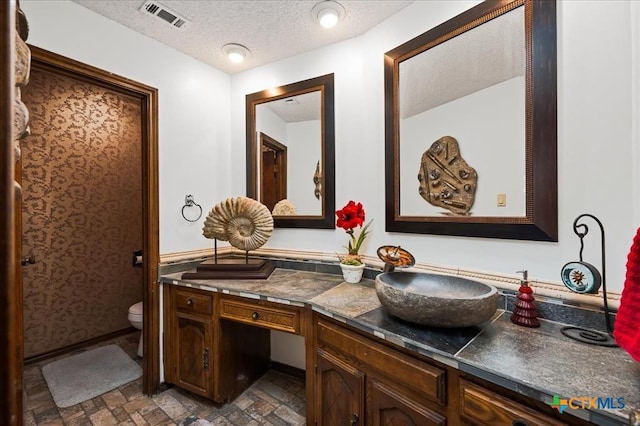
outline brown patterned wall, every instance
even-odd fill
[[[142,214],[141,105],[140,100],[79,80],[34,67],[28,87],[22,93],[31,115],[31,135],[22,143],[22,161],[24,200],[23,209],[23,256],[34,255],[37,263],[24,267],[24,342],[26,358],[44,353],[129,327],[127,316],[129,306],[142,300],[142,268],[132,268],[132,251],[142,248]]]

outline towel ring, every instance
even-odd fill
[[[185,204],[182,208],[182,215],[185,220],[189,222],[195,222],[199,220],[202,216],[203,211],[201,206],[194,201],[193,196],[190,194],[185,196]],[[190,219],[185,216],[185,208],[190,207],[195,207],[199,208],[199,213],[196,219]]]

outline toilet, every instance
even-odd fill
[[[139,302],[130,306],[128,313],[128,319],[132,326],[139,330],[143,330],[143,302]],[[142,331],[140,335],[140,340],[138,346],[137,355],[141,357],[143,356],[143,336]]]

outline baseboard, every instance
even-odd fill
[[[275,361],[272,360],[270,364],[271,369],[303,380],[306,378],[306,374],[305,370]]]
[[[135,327],[129,327],[127,328],[113,332],[84,341],[53,350],[40,354],[28,357],[24,359],[24,366],[28,365],[52,358],[100,343],[114,339],[138,331]]]

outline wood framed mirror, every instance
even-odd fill
[[[556,0],[488,0],[435,27],[385,54],[385,119],[386,231],[542,241],[557,241],[557,97]]]
[[[334,74],[318,77],[246,95],[246,169],[247,196],[260,201],[272,211],[275,227],[296,228],[314,228],[331,229],[335,228],[334,214],[335,210],[335,130],[334,107]]]

